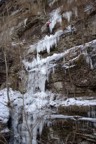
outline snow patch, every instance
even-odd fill
[[[9,109],[7,105],[8,101],[7,94],[7,89],[6,88],[0,91],[0,119],[3,123],[7,123],[7,122],[9,118]],[[13,104],[13,101],[15,105],[15,103],[18,104],[19,100],[18,102],[18,97],[22,95],[18,92],[17,91],[13,91],[10,87],[9,92],[10,100],[11,100]]]

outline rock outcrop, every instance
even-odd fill
[[[45,143],[50,144],[52,143],[57,144],[69,143],[67,144],[95,144],[96,140],[96,103],[95,105],[96,97],[96,1],[94,0],[54,0],[48,1],[50,0],[19,0],[21,1],[13,0],[1,0],[0,3],[0,83],[1,93],[0,98],[1,102],[0,113],[5,109],[4,115],[0,114],[0,143],[6,143],[6,141],[11,144],[26,144],[24,143],[33,144],[41,144]],[[8,106],[8,100],[4,97],[7,97],[5,93],[6,82],[7,80],[7,88],[11,87],[9,94],[11,100],[12,106],[11,111]],[[8,73],[7,71],[8,80],[6,76],[6,59],[7,61]],[[6,123],[3,121],[7,115]],[[13,92],[16,90],[21,92]],[[13,134],[10,131],[12,130]]]

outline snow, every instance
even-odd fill
[[[96,123],[96,118],[93,118],[83,117],[78,119],[82,121],[87,121],[91,122]]]
[[[77,98],[69,98],[66,100],[54,100],[53,97],[54,94],[53,94],[49,92],[39,92],[35,93],[32,97],[31,95],[31,91],[30,91],[28,92],[24,95],[24,99],[26,112],[31,113],[33,113],[43,108],[48,106],[49,105],[53,106],[52,105],[57,107],[58,106],[75,106],[73,105],[80,106],[95,106],[96,104],[96,99],[91,98],[89,99],[85,98],[85,100],[83,97]],[[0,120],[2,120],[2,122],[6,123],[8,121],[9,115],[9,110],[7,106],[6,105],[7,102],[6,89],[4,89],[0,91],[0,102],[1,100],[0,109]],[[19,107],[22,106],[23,101],[22,100],[22,96],[19,92],[15,91],[12,91],[12,89],[10,89],[10,95],[11,101],[13,101],[14,106],[16,103]]]
[[[29,113],[36,112],[36,109],[38,111],[40,109],[44,107],[45,107],[48,102],[47,97],[48,99],[48,94],[47,94],[44,92],[38,92],[32,95],[33,96],[29,98],[28,95],[29,97],[30,93],[29,91],[26,95],[25,93],[25,101],[26,99],[25,103],[25,107],[26,109]]]
[[[72,105],[83,106],[89,106],[87,105],[92,106],[96,105],[96,100],[92,99],[93,100],[88,100],[84,99],[86,100],[77,98],[76,99],[74,98],[70,98],[61,103],[61,105],[68,106]]]
[[[9,110],[7,106],[6,105],[7,98],[4,94],[3,96],[3,91],[0,91],[0,121],[4,122],[2,123],[7,123],[9,116]]]
[[[58,114],[60,115],[56,114],[57,115],[52,114],[54,115],[46,116],[46,118],[55,119],[70,119],[74,120],[74,116],[62,115]]]
[[[58,0],[52,0],[49,4],[50,7],[52,7],[52,5],[56,2],[58,2]]]
[[[9,108],[7,106],[8,101],[7,96],[7,89],[4,89],[0,91],[0,119],[2,122],[3,123],[7,123],[7,122],[9,118]],[[16,91],[13,91],[11,88],[9,91],[10,99],[11,101],[15,101],[16,100],[17,101],[19,94],[20,96],[20,93]],[[17,103],[16,101],[16,105]]]
[[[55,95],[49,92],[38,92],[34,94],[32,94],[32,90],[31,89],[23,96],[24,98],[24,107],[27,117],[27,121],[29,126],[32,131],[33,136],[32,143],[32,144],[37,143],[37,142],[36,138],[38,133],[37,130],[38,128],[39,130],[39,132],[42,133],[42,131],[45,119],[46,119],[46,115],[47,113],[48,116],[48,112],[46,113],[46,112],[47,108],[51,105],[58,107],[59,106],[65,106],[76,105],[81,106],[92,105],[96,105],[96,100],[84,100],[78,99],[76,100],[72,98],[65,100],[66,101],[60,100],[54,100],[53,96]],[[22,108],[20,111],[21,105],[22,107],[23,102],[21,98],[21,95],[17,97],[18,93],[14,93],[16,94],[13,100],[14,105],[17,104],[17,105],[13,111],[13,123],[14,127],[15,139],[19,139],[22,133],[23,139],[24,141],[28,140],[27,141],[29,140],[28,132],[26,128],[26,120],[25,122],[23,117],[23,123],[21,124],[19,124],[19,117],[22,113]],[[70,119],[75,120],[74,117],[70,116],[54,115],[49,115],[49,118],[55,119],[59,118]],[[91,119],[83,118],[79,120],[86,120],[95,122],[95,120]],[[12,90],[11,96],[13,97],[14,92]],[[17,130],[16,126],[18,126],[19,129]],[[24,137],[28,137],[25,140],[24,139]],[[33,127],[30,126],[33,125]],[[18,100],[21,99],[20,101]]]
[[[62,115],[57,115],[59,114],[56,115],[52,114],[54,115],[46,116],[46,119],[68,119],[82,121],[87,121],[96,123],[96,118],[91,118],[87,117],[77,116],[73,115],[75,116]]]
[[[96,106],[96,98],[95,100],[92,96],[89,100],[88,97],[78,97],[80,98],[77,97],[75,98],[67,98],[65,101],[62,97],[61,99],[59,98],[55,100],[53,99],[51,99],[50,104],[51,106],[55,107],[64,106],[62,107],[76,106],[84,107],[87,106]]]

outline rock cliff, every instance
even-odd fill
[[[13,144],[52,144],[50,143],[59,144],[96,144],[96,0],[24,0],[1,0],[0,3],[0,90],[0,144],[6,143]],[[8,98],[8,94],[10,98],[10,102]]]

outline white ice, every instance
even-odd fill
[[[48,21],[52,22],[50,24],[50,31],[51,33],[54,27],[57,23],[60,23],[61,26],[62,21],[62,17],[60,13],[60,8],[59,8],[55,10],[50,13],[50,20]]]
[[[0,91],[0,119],[3,123],[7,123],[7,122],[9,118],[9,109],[7,105],[8,101],[7,96],[7,89],[6,88]],[[19,95],[21,98],[21,94],[19,92],[15,91],[14,91],[11,89],[9,89],[9,93],[10,99],[12,102],[13,103],[14,101],[14,104],[18,104],[18,101],[20,105],[20,101],[18,99]]]
[[[54,47],[55,46],[56,47],[59,40],[59,37],[64,33],[62,32],[64,31],[60,30],[58,31],[53,35],[48,36],[47,34],[42,40],[41,40],[37,43],[33,45],[31,45],[29,50],[28,53],[30,53],[35,50],[38,52],[36,53],[39,53],[43,51],[47,50],[47,53],[50,53],[50,49]]]
[[[68,11],[64,13],[63,12],[63,17],[67,19],[68,22],[70,22],[72,15],[72,11]]]

